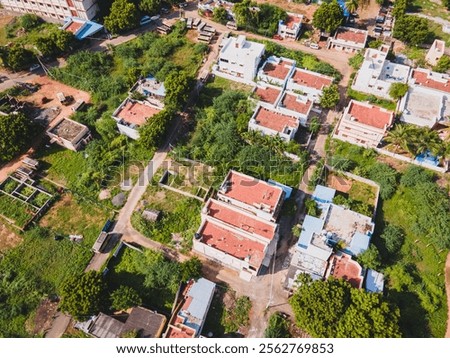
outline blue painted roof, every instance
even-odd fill
[[[320,185],[317,185],[312,196],[313,199],[319,202],[324,203],[332,203],[334,197],[337,190]]]
[[[76,22],[84,24],[74,33],[76,39],[81,40],[82,40],[90,36],[91,36],[100,31],[104,28],[103,25],[97,23],[89,20],[85,20],[80,18],[74,17],[68,17],[64,20],[65,24],[63,28],[66,28],[72,22]]]
[[[344,251],[348,251],[351,254],[356,256],[365,251],[368,249],[370,242],[370,236],[357,232],[353,235],[353,236],[349,247]]]
[[[289,197],[291,196],[293,189],[290,187],[285,185],[270,179],[269,178],[268,183],[276,186],[279,187],[284,191],[285,195],[285,199],[291,198]]]
[[[205,319],[207,312],[209,308],[209,304],[215,288],[215,284],[212,282],[204,278],[200,278],[194,284],[189,291],[189,296],[193,297],[192,298],[191,305],[190,303],[188,310],[191,315],[201,320]]]
[[[309,245],[312,239],[313,233],[319,233],[323,229],[324,221],[318,218],[306,214],[302,227],[302,231],[298,240],[297,245],[298,246],[306,249]]]
[[[384,289],[384,276],[383,274],[371,269],[368,269],[366,278],[365,287],[367,291],[377,293],[382,293]]]

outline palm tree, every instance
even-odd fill
[[[414,154],[411,147],[412,139],[411,141],[414,130],[410,125],[401,124],[397,124],[394,129],[389,132],[388,133],[385,139],[387,142],[395,146],[395,153],[397,153],[398,149],[401,148],[405,151]]]
[[[345,3],[345,7],[348,11],[351,14],[356,12],[359,7],[360,3],[362,4],[364,2],[360,0],[347,0]]]
[[[437,156],[442,155],[445,149],[444,144],[439,136],[438,132],[437,132],[428,128],[426,129],[417,130],[416,133],[415,138],[413,138],[415,153],[417,156],[429,150],[433,155]]]

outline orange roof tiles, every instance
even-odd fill
[[[120,118],[128,123],[137,125],[139,126],[145,124],[146,120],[161,111],[161,109],[142,104],[141,103],[128,100],[124,106],[120,110],[116,115],[116,117]]]
[[[412,71],[412,76],[414,79],[416,84],[422,85],[422,86],[438,90],[450,93],[450,81],[446,78],[441,78],[442,74],[437,74],[441,79],[439,81],[429,77],[429,72],[425,70],[419,70],[417,69]]]
[[[267,62],[263,68],[263,72],[268,76],[275,78],[277,78],[283,80],[286,78],[289,73],[292,66],[293,66],[293,62],[284,60],[282,60],[277,64],[278,63]]]
[[[258,96],[260,100],[267,103],[274,104],[279,95],[281,91],[281,89],[277,89],[270,87],[264,87],[266,88],[261,87],[257,87],[254,93]]]
[[[217,249],[241,260],[248,258],[250,265],[259,268],[264,257],[265,244],[260,243],[246,238],[211,222],[207,220],[204,224],[200,233],[202,236],[202,242],[205,244]]]
[[[352,42],[356,43],[365,44],[365,43],[367,36],[367,31],[359,30],[355,29],[343,28],[339,27],[337,31],[334,39]]]
[[[169,327],[169,328],[165,337],[166,338],[194,338],[195,336],[195,330],[192,329],[185,326],[181,326],[183,327]]]
[[[324,87],[331,85],[334,79],[319,74],[315,74],[307,71],[302,70],[297,68],[294,73],[292,78],[294,82],[307,87],[314,88],[320,90]]]
[[[361,266],[348,255],[336,256],[338,255],[334,255],[330,258],[331,266],[331,275],[338,279],[343,279],[350,283],[353,287],[357,288],[361,288],[363,280],[362,274],[362,270]]]
[[[312,102],[310,100],[306,100],[306,102],[301,101],[297,100],[298,96],[287,93],[285,93],[281,103],[285,108],[296,112],[299,113],[307,115],[309,112],[312,106]]]
[[[231,170],[227,180],[231,183],[225,195],[226,196],[249,205],[260,204],[264,204],[268,206],[272,209],[275,209],[282,197],[283,191],[280,187],[273,186],[265,182]]]
[[[270,240],[274,238],[276,229],[276,225],[264,220],[259,219],[255,216],[245,214],[230,206],[219,201],[211,200],[208,204],[207,208],[209,216],[219,220],[251,234],[256,234]]]
[[[293,117],[286,115],[260,107],[257,111],[256,116],[254,117],[257,122],[260,126],[268,128],[278,132],[283,132],[286,127],[296,128],[299,124],[297,120]]]
[[[65,30],[71,32],[75,34],[83,25],[83,23],[72,21],[69,26],[67,26]]]
[[[392,112],[377,106],[365,104],[360,104],[352,100],[349,106],[350,106],[348,113],[360,123],[365,124],[372,127],[383,129],[391,125],[394,118],[394,113]]]

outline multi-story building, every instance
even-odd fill
[[[371,104],[356,101],[352,100],[347,107],[332,137],[358,145],[366,147],[371,147],[376,148],[380,143],[385,134],[387,129],[392,126],[394,119],[394,112]]]
[[[333,82],[333,78],[328,76],[311,71],[299,68],[295,68],[295,69],[286,84],[286,89],[302,94],[307,97],[311,100],[315,102],[319,101],[322,94],[322,90],[326,87],[330,86]]]
[[[17,12],[26,13],[33,13],[39,16],[61,20],[67,17],[77,17],[83,19],[90,20],[95,17],[99,9],[97,2],[97,0],[0,0],[1,5],[6,9]]]
[[[346,27],[339,27],[336,31],[334,36],[328,38],[327,43],[327,49],[334,49],[344,51],[348,53],[353,53],[364,49],[368,38],[368,31],[364,30]]]
[[[280,20],[278,26],[278,36],[284,39],[295,39],[299,36],[302,25],[303,15],[291,13],[288,13],[286,21]]]
[[[246,83],[252,83],[256,75],[259,64],[264,53],[265,48],[263,44],[247,41],[245,36],[241,35],[237,37],[230,37],[224,41],[223,46],[220,51],[216,67],[214,69],[214,73],[232,79]]]

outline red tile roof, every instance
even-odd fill
[[[380,107],[355,101],[351,101],[349,105],[348,113],[358,122],[376,128],[383,129],[391,125],[393,121],[394,117],[394,112],[385,109]]]
[[[235,209],[229,205],[216,200],[210,200],[207,205],[208,215],[225,223],[252,234],[256,234],[270,240],[274,238],[276,229],[276,225],[265,220],[258,219],[256,216],[244,213],[237,209]]]
[[[83,23],[72,21],[69,26],[66,27],[65,30],[71,32],[75,34],[83,25]]]
[[[258,125],[271,129],[278,132],[283,132],[286,127],[291,127],[295,128],[299,126],[298,120],[290,116],[282,114],[281,113],[266,109],[267,108],[260,107],[257,111],[256,116],[254,117]]]
[[[204,224],[200,232],[202,236],[202,242],[207,245],[241,260],[248,258],[250,265],[256,268],[259,268],[264,257],[265,244],[260,243],[246,238],[207,220]]]
[[[301,17],[290,15],[288,15],[286,20],[284,23],[288,28],[293,29],[295,24],[300,24],[302,20]]]
[[[335,37],[335,39],[339,40],[352,42],[361,44],[365,44],[367,37],[367,31],[363,30],[344,28],[340,27],[337,31]]]
[[[289,73],[290,72],[290,68],[293,66],[293,62],[284,60],[282,60],[277,64],[278,63],[267,62],[263,68],[263,72],[268,76],[279,79],[284,80]]]
[[[442,91],[450,93],[450,82],[447,75],[442,78],[443,75],[439,73],[429,76],[432,72],[417,69],[413,71],[412,76],[414,79],[416,84],[422,85],[422,86]],[[433,80],[433,75],[435,77]]]
[[[186,326],[182,326],[180,327],[169,327],[169,328],[166,334],[165,338],[195,338],[195,330],[190,328]]]
[[[279,95],[281,91],[281,89],[276,89],[271,87],[267,87],[263,88],[258,86],[255,91],[254,93],[258,96],[260,100],[267,103],[274,104]]]
[[[357,288],[361,288],[363,280],[362,273],[362,269],[360,265],[356,261],[352,260],[351,255],[342,254],[342,256],[334,255],[330,258],[331,268],[331,275],[338,279],[343,279],[350,283],[353,287]]]
[[[297,68],[294,73],[292,78],[295,83],[308,87],[313,88],[320,90],[327,86],[331,85],[334,80],[330,77],[326,76],[316,73],[314,73]]]
[[[146,121],[146,119],[151,117],[161,111],[161,109],[142,104],[141,103],[128,100],[124,106],[123,106],[115,116],[131,124],[139,125],[143,125]]]
[[[287,93],[286,92],[281,102],[283,106],[287,109],[303,114],[307,115],[309,112],[313,104],[310,100],[306,100],[306,102],[300,101],[298,100],[298,96]]]

